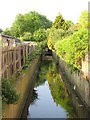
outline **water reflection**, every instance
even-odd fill
[[[27,101],[25,105],[25,107],[21,116],[21,118],[27,118],[27,116],[29,113],[28,114],[29,111],[28,110],[29,106],[35,104],[35,103],[38,99],[38,95],[37,90],[34,89],[34,83],[32,87],[30,90],[30,91]]]
[[[68,94],[63,82],[60,78],[59,74],[57,72],[55,64],[54,64],[50,66],[49,65],[49,70],[47,76],[48,81],[50,90],[54,101],[55,101],[56,105],[59,105],[66,110],[68,114],[66,114],[70,117],[76,117],[76,114],[75,116],[74,111],[71,98]]]
[[[35,83],[35,88],[33,88],[37,91],[38,95],[38,99],[34,102],[33,106],[31,103],[28,110],[29,111],[28,114],[27,118],[67,118],[75,115],[73,113],[72,101],[70,100],[65,87],[63,83],[60,79],[59,74],[57,74],[57,69],[56,71],[55,65],[50,62],[49,64],[48,61],[43,62],[45,63],[41,63],[41,67],[39,72],[38,77]]]
[[[29,112],[27,118],[67,118],[67,112],[65,112],[65,110],[60,106],[56,106],[56,103],[54,102],[49,89],[48,82],[49,81],[45,81],[45,82],[42,86],[38,86],[38,87],[34,89],[37,89],[38,94],[38,98],[39,98],[35,103],[35,104],[29,106]]]
[[[48,71],[48,68],[51,63],[51,61],[45,61],[40,63],[42,64],[40,66],[42,67],[39,68],[39,72],[35,83],[35,87],[36,87],[40,86],[44,84],[46,80],[46,76]]]
[[[38,95],[37,90],[33,89],[32,98],[30,102],[31,105],[35,104],[36,100],[38,100]]]
[[[63,77],[63,81],[62,80],[57,72],[57,70],[55,64],[52,62],[44,61],[41,65],[35,84],[31,91],[26,105],[25,108],[23,116],[25,118],[67,118],[65,119],[72,118],[76,118],[77,116],[81,118],[83,118],[90,117],[90,114],[82,104],[81,101],[74,92],[71,87],[67,81],[67,79],[65,82]],[[63,82],[64,81],[64,84]]]

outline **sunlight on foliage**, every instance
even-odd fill
[[[72,66],[77,68],[80,69],[81,69],[81,66],[82,62],[81,64],[83,57],[84,59],[86,52],[87,54],[88,46],[88,30],[86,29],[82,29],[77,32],[73,33],[73,35],[66,38],[61,41],[57,42],[56,47],[57,55],[59,55],[68,63]]]

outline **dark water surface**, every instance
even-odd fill
[[[33,86],[29,96],[23,113],[23,117],[28,119],[29,118],[66,118],[64,119],[71,118],[77,118],[77,113],[78,115],[78,117],[83,117],[81,118],[88,116],[86,109],[82,109],[80,101],[78,104],[77,99],[78,97],[76,96],[72,90],[72,89],[68,84],[66,81],[64,84],[58,73],[57,69],[55,65],[52,61],[44,61],[40,63],[42,64],[41,65],[38,74],[37,79],[36,77],[35,84]],[[67,86],[68,88],[68,89],[66,88]],[[74,102],[74,106],[73,104]],[[80,106],[79,104],[80,102]],[[77,108],[76,106],[77,104]]]

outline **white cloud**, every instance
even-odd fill
[[[88,1],[90,0],[1,0],[0,3],[0,26],[3,30],[4,29],[11,26],[14,20],[16,15],[19,13],[23,14],[34,10],[46,16],[47,16],[47,18],[53,21],[58,14],[60,12],[61,12],[64,18],[65,19],[69,19],[73,21],[74,22],[76,22],[79,17],[81,12],[86,9],[87,11],[88,9]]]

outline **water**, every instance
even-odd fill
[[[35,104],[29,106],[29,113],[27,117],[28,118],[67,118],[67,113],[62,107],[58,105],[57,107],[56,104],[53,99],[51,95],[51,93],[49,89],[48,81],[44,81],[46,82],[41,86],[39,86],[36,88],[34,89],[37,91],[38,95],[38,100],[36,100]]]
[[[56,67],[54,63],[50,61],[43,61],[41,64],[41,66],[37,77],[35,82],[34,87],[33,86],[29,96],[23,113],[22,118],[56,118],[66,118],[64,119],[71,118],[78,118],[76,117],[84,118],[90,118],[90,112],[87,111],[85,107],[82,103],[80,99],[78,97],[75,92],[68,83],[66,79],[66,83],[64,80],[64,78],[63,77],[63,82],[60,78],[59,73],[58,75]]]

